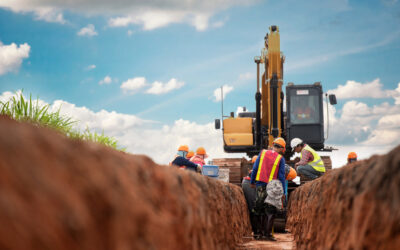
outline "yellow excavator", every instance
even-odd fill
[[[316,150],[321,151],[330,151],[333,149],[324,147],[325,136],[324,129],[323,104],[323,92],[320,82],[309,84],[296,85],[292,83],[288,83],[286,89],[286,112],[284,112],[284,94],[282,90],[283,82],[283,67],[285,58],[280,49],[280,39],[279,28],[274,25],[269,28],[269,33],[266,33],[264,47],[260,56],[256,56],[254,60],[257,66],[257,87],[255,96],[256,102],[256,112],[240,112],[236,118],[232,111],[230,116],[223,120],[223,131],[224,151],[230,153],[245,153],[250,157],[259,153],[262,149],[272,145],[274,138],[282,137],[286,140],[287,148],[285,157],[288,161],[291,155],[290,144],[290,140],[297,137],[300,138]],[[336,104],[336,99],[335,95],[329,95],[329,100],[332,105]],[[215,119],[215,128],[219,129],[221,124],[221,120]],[[260,83],[260,64],[264,66],[264,71],[261,76],[261,86]]]
[[[298,137],[317,151],[332,151],[333,148],[324,146],[325,136],[324,127],[323,98],[324,94],[320,82],[297,85],[289,82],[286,87],[286,113],[284,109],[284,94],[282,90],[283,82],[283,67],[285,58],[280,49],[280,41],[279,28],[275,25],[270,27],[265,37],[265,43],[260,56],[256,56],[254,60],[257,66],[257,85],[255,97],[256,103],[256,112],[240,112],[236,118],[233,112],[227,117],[222,116],[224,151],[228,153],[245,153],[250,157],[258,154],[263,149],[271,146],[275,138],[280,137],[285,138],[286,145],[285,161],[291,165],[295,162],[289,160],[293,153],[290,147],[290,140]],[[215,164],[230,169],[230,178],[235,179],[231,183],[240,184],[243,173],[246,174],[251,165],[247,164],[247,169],[243,169],[243,159],[237,159],[240,168],[232,168],[232,159],[214,159]],[[276,230],[281,231],[285,229],[286,217],[286,209],[277,216],[274,225]],[[326,169],[331,169],[331,161],[329,156],[322,156]],[[298,185],[289,180],[288,187],[288,196]],[[329,95],[329,104],[336,105],[335,95]],[[221,120],[215,119],[215,128],[220,130]],[[261,86],[260,82],[260,65],[264,65],[264,71],[261,76]],[[325,95],[328,103],[328,94]],[[241,172],[236,174],[233,170]]]

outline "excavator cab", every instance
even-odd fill
[[[318,150],[324,148],[324,128],[323,105],[323,97],[322,86],[318,83],[311,85],[293,85],[291,82],[286,88],[287,121],[286,122],[288,142],[295,138],[303,138],[313,149]]]
[[[292,83],[288,83],[286,90],[286,105],[287,109],[286,116],[286,130],[287,141],[290,141],[294,138],[301,138],[314,149],[318,151],[324,150],[324,143],[325,139],[324,130],[323,91],[320,82],[308,85],[295,85]],[[336,103],[336,99],[335,95],[329,95],[330,104],[335,105]]]

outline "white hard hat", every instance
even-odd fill
[[[300,139],[298,138],[293,138],[291,141],[291,148],[293,149],[300,144],[304,142]]]

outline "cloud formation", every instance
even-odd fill
[[[137,93],[138,90],[146,86],[147,85],[146,80],[144,77],[135,77],[137,78],[133,78],[129,79],[121,84],[120,88],[122,89],[125,94],[133,94]]]
[[[17,71],[20,67],[23,60],[24,59],[29,57],[30,50],[30,46],[26,43],[18,45],[14,44],[16,43],[12,43],[9,45],[3,45],[0,41],[0,76],[9,72],[13,72]]]
[[[400,137],[400,125],[395,125],[400,123],[400,103],[396,102],[393,106],[389,102],[385,102],[374,105],[369,105],[363,102],[352,100],[348,100],[343,106],[339,113],[334,106],[329,105],[330,134],[328,142],[335,144],[351,144],[356,143],[362,145],[397,145]],[[363,86],[357,86],[362,89],[367,88],[377,93],[366,93],[362,90],[354,92],[355,98],[362,97],[377,98],[392,97],[396,100],[400,94],[400,90],[397,97],[396,94],[397,90],[382,90],[377,80],[367,83],[367,87]],[[351,84],[346,86],[352,91],[354,86]],[[344,98],[347,98],[347,92],[343,92]],[[341,91],[346,87],[342,85]],[[325,122],[327,117],[325,116]]]
[[[89,70],[87,71],[92,70],[96,68],[96,65],[92,64],[94,65],[90,65],[86,67],[86,70]]]
[[[213,100],[214,102],[218,102],[222,100],[221,92],[221,88],[218,88],[214,90],[213,95]],[[223,99],[225,99],[226,95],[232,91],[233,91],[234,87],[226,84],[224,85],[223,86]]]
[[[175,89],[178,89],[184,86],[184,82],[181,82],[174,78],[173,78],[166,83],[158,82],[159,81],[154,82],[151,84],[151,88],[146,91],[146,93],[159,95],[160,94],[164,94],[169,92]]]
[[[150,84],[147,81],[145,77],[135,77],[137,78],[132,78],[122,83],[120,87],[126,95],[127,94],[135,94],[141,89],[145,87],[149,87],[150,86],[144,93],[158,95],[167,93],[175,89],[178,89],[184,86],[184,82],[178,80],[174,78],[170,79],[167,83],[159,82],[161,81],[156,81]]]
[[[98,35],[97,31],[95,30],[95,26],[92,24],[88,24],[87,26],[80,29],[77,33],[77,35],[82,36],[87,36],[89,37]]]
[[[212,16],[221,11],[234,6],[242,6],[249,5],[257,1],[255,0],[214,0],[192,1],[168,0],[141,1],[117,0],[112,1],[100,0],[79,0],[63,1],[41,0],[32,1],[28,0],[1,0],[0,7],[8,8],[15,12],[33,12],[38,19],[55,22],[66,23],[61,12],[66,10],[87,15],[99,15],[109,17],[109,26],[114,27],[119,27],[133,24],[141,26],[145,30],[150,30],[163,27],[173,23],[186,23],[194,27],[200,31],[209,28],[209,21]],[[222,22],[215,25],[220,26]]]
[[[339,99],[364,98],[388,98],[392,96],[392,91],[387,90],[383,90],[383,84],[381,83],[379,77],[370,82],[364,83],[357,82],[351,80],[347,81],[345,85],[340,85],[335,89],[328,92],[335,94]]]
[[[112,78],[111,77],[107,75],[105,78],[99,81],[99,85],[108,84],[112,83]]]

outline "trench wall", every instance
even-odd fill
[[[5,117],[0,118],[0,249],[172,249],[232,249],[251,233],[246,203],[242,191],[239,187],[214,180],[200,175],[155,164],[150,158],[142,155],[133,155],[117,151],[95,144],[69,139],[51,130],[17,122]]]
[[[367,160],[357,162],[329,172],[325,175],[296,189],[292,194],[289,202],[288,227],[293,232],[298,249],[400,249],[400,148],[399,146],[386,155],[380,156],[374,156]]]

